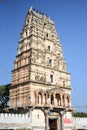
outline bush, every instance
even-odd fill
[[[74,118],[75,117],[87,117],[87,113],[85,112],[76,112],[72,114]]]

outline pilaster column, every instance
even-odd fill
[[[58,115],[57,122],[57,130],[60,130],[60,122],[59,124],[60,120],[60,117]]]
[[[48,118],[49,110],[45,110],[45,130],[48,130]]]
[[[49,106],[51,103],[51,94],[49,94],[49,97],[47,103]]]
[[[64,130],[64,126],[63,119],[63,115],[64,115],[66,111],[64,110],[62,111],[60,111],[60,130]]]
[[[60,106],[63,106],[63,99],[61,94],[60,97]]]
[[[35,103],[37,106],[38,102],[38,93],[36,93],[35,99]]]
[[[62,114],[60,112],[59,117],[59,123],[58,121],[59,125],[56,127],[59,128],[59,130],[63,130],[63,123]]]

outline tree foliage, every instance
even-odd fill
[[[10,84],[6,85],[4,85],[0,86],[0,112],[3,112],[3,109],[7,107],[8,107],[9,95],[9,90]]]
[[[85,112],[74,112],[73,115],[75,117],[87,117],[87,113]]]

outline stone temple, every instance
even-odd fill
[[[66,69],[66,62],[63,56],[62,45],[61,47],[60,41],[55,28],[55,23],[45,14],[37,11],[31,7],[27,13],[23,28],[20,34],[20,38],[18,46],[18,52],[16,58],[14,62],[14,68],[12,72],[12,84],[10,88],[10,106],[9,111],[11,112],[16,111],[19,113],[26,113],[30,112],[33,121],[34,119],[37,123],[38,118],[39,119],[43,120],[43,124],[41,124],[40,128],[37,128],[37,130],[62,130],[63,128],[62,118],[64,113],[66,112],[70,112],[72,111],[71,104],[71,87],[70,74]],[[35,129],[36,130],[36,126]]]

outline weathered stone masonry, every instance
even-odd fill
[[[52,123],[56,124],[55,125],[55,130],[62,129],[63,129],[62,122],[62,115],[61,113],[66,111],[66,108],[68,112],[72,110],[71,107],[71,92],[70,75],[71,74],[66,71],[66,62],[63,56],[62,45],[61,47],[60,41],[55,28],[55,23],[47,16],[42,13],[40,13],[31,8],[30,9],[26,16],[25,22],[21,33],[20,34],[20,38],[18,46],[18,53],[14,62],[14,68],[12,72],[12,85],[10,89],[10,106],[9,110],[12,111],[14,109],[20,112],[20,110],[25,109],[28,113],[30,109],[33,108],[31,113],[35,112],[35,117],[36,115],[38,120],[39,116],[38,111],[42,111],[43,114],[44,112],[44,119],[45,127],[40,129],[42,130],[43,129],[48,130],[48,128],[50,129],[54,127],[53,125],[51,126]],[[35,126],[32,127],[35,129]]]
[[[30,9],[27,15],[24,26],[21,33],[21,36],[18,47],[18,54],[14,63],[14,69],[12,72],[12,86],[10,90],[10,99],[11,107],[20,107],[32,105],[47,105],[49,106],[51,104],[55,106],[70,107],[71,105],[71,100],[70,96],[71,90],[70,79],[70,75],[66,70],[66,64],[63,55],[62,48],[59,41],[59,38],[56,32],[54,22],[44,15],[37,13],[31,9]]]

